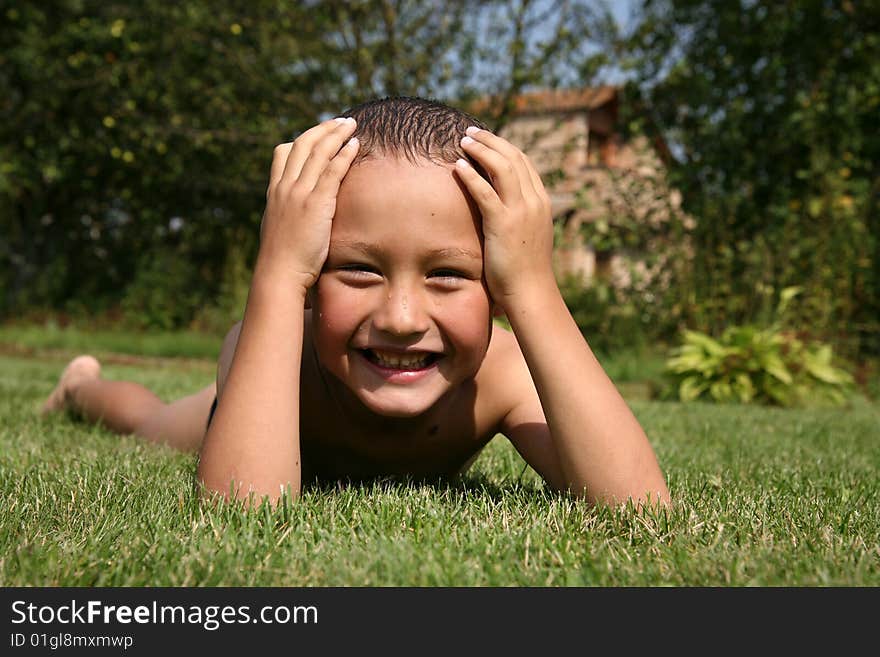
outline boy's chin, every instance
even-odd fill
[[[357,396],[361,402],[367,409],[376,414],[384,417],[405,419],[418,417],[428,411],[438,401],[439,397],[419,395],[417,400],[404,395],[385,395],[381,393],[365,392],[361,391]]]

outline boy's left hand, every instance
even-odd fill
[[[533,164],[517,147],[488,131],[471,127],[461,143],[466,153],[482,166],[491,178],[491,185],[466,160],[458,160],[455,169],[482,214],[484,239],[484,273],[492,297],[506,312],[519,299],[527,296],[531,290],[552,284],[556,288],[552,267],[553,230],[550,199]]]

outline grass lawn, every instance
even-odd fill
[[[632,396],[630,402],[655,447],[677,504],[673,511],[643,516],[626,509],[593,508],[549,492],[502,437],[495,438],[462,482],[433,484],[381,481],[372,484],[308,490],[294,506],[248,513],[233,507],[213,507],[200,502],[193,487],[196,458],[63,418],[40,419],[36,411],[78,343],[18,328],[16,335],[0,332],[0,584],[6,586],[386,586],[658,586],[880,586],[880,405],[859,399],[845,410],[793,410],[655,402]],[[105,377],[141,381],[167,400],[194,391],[212,380],[215,364],[207,358],[220,341],[195,339],[195,351],[185,352],[176,339],[156,338],[160,347],[138,347],[129,335],[105,335],[91,340],[105,360]],[[128,353],[201,356],[187,359],[106,357],[129,344]],[[607,367],[636,380],[631,359]]]

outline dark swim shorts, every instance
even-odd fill
[[[217,407],[218,401],[216,395],[215,396],[211,406],[208,416],[206,426],[206,431],[210,426],[212,419]]]

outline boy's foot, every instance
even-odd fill
[[[66,407],[72,392],[82,381],[100,378],[101,366],[97,359],[89,355],[82,355],[73,359],[64,369],[57,385],[41,408],[41,415],[46,415],[52,412],[62,410]]]

